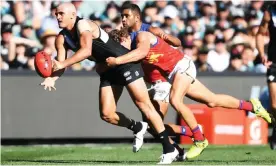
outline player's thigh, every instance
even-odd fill
[[[178,72],[177,72],[174,77],[172,84],[170,95],[170,101],[175,100],[179,100],[183,101],[184,97],[188,90],[190,86],[194,79],[184,73]]]
[[[147,88],[143,78],[141,78],[143,77],[139,78],[132,82],[127,85],[126,87],[133,101],[137,104],[137,102],[150,102],[150,100]]]
[[[190,85],[190,86],[186,95],[186,96],[195,101],[207,104],[207,103],[214,102],[215,96],[216,95],[205,86],[197,79],[195,79],[194,83]]]
[[[108,86],[100,87],[99,96],[99,103],[100,111],[101,113],[105,112],[115,112],[116,110],[116,104],[119,99],[121,95],[123,90],[123,86],[110,86],[112,85]]]
[[[276,110],[276,82],[271,82],[269,83],[268,84],[269,91],[271,104],[274,110],[275,108]]]
[[[190,84],[193,83],[196,77],[196,68],[191,58],[187,57],[184,57],[183,59],[178,62],[172,72],[170,73],[168,78],[172,85],[170,97],[170,99],[177,97],[182,100],[187,92],[189,87],[190,87]]]

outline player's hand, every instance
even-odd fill
[[[48,78],[44,78],[46,79],[39,85],[44,86],[44,90],[47,90],[47,88],[50,92],[53,88],[53,90],[56,90],[55,85],[55,80],[53,78],[49,77],[46,77]]]
[[[63,62],[56,61],[54,58],[53,63],[53,72],[57,71],[64,68],[63,64],[61,63]]]
[[[261,56],[261,60],[264,66],[266,66],[268,69],[271,65],[272,63],[270,60],[269,62],[267,56]]]
[[[107,66],[112,67],[114,67],[118,65],[117,60],[115,57],[110,57],[106,59]]]

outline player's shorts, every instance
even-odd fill
[[[121,86],[125,86],[131,83],[140,78],[144,77],[144,73],[140,64],[140,63],[138,64],[128,64],[120,68],[119,70],[115,68],[109,70],[105,72],[100,75],[100,87],[110,86],[115,85]]]
[[[170,94],[171,84],[168,82],[163,82],[160,80],[161,81],[157,81],[153,84],[151,86],[149,90],[149,92],[150,96],[154,99],[152,100],[167,102],[168,104],[169,100],[169,96]]]
[[[190,57],[186,56],[184,58],[179,61],[178,62],[171,73],[169,74],[168,79],[171,84],[172,82],[172,81],[176,73],[179,72],[182,74],[184,74],[184,73],[188,76],[192,78],[192,84],[195,81],[196,77],[197,74],[195,65],[193,61]]]
[[[267,81],[268,83],[272,82],[276,82],[276,64],[274,64],[269,67],[271,68],[268,68],[267,73]]]

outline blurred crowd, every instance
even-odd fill
[[[78,16],[93,20],[105,30],[109,31],[116,28],[118,29],[122,26],[120,12],[120,7],[126,3],[135,3],[139,5],[142,11],[142,16],[143,22],[160,27],[167,33],[176,36],[181,40],[183,48],[180,49],[186,54],[189,55],[194,59],[198,72],[211,71],[218,72],[229,71],[252,72],[262,73],[266,72],[266,68],[261,64],[256,47],[255,37],[263,15],[264,7],[270,2],[261,1],[239,0],[233,0],[215,1],[211,0],[195,1],[191,0],[187,1],[144,1],[135,0],[131,1],[72,1],[78,11]],[[54,57],[56,56],[56,52],[54,43],[55,37],[60,31],[55,16],[55,9],[58,4],[65,0],[53,1],[49,0],[45,1],[30,1],[32,0],[20,1],[15,0],[11,1],[1,0],[1,70],[18,69],[27,69],[34,70],[34,56],[37,51],[43,50]],[[93,70],[95,65],[93,62],[86,60],[72,66],[70,70]],[[268,35],[265,39],[266,48],[269,41]],[[68,56],[71,56],[74,52],[68,51]]]

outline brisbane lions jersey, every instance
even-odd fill
[[[142,64],[143,69],[145,74],[145,80],[148,82],[153,83],[157,81],[158,80],[165,81],[167,80],[163,77],[167,77],[173,70],[175,66],[184,56],[180,51],[171,47],[170,45],[160,38],[157,37],[157,41],[156,44],[152,45],[146,57],[143,59]]]

